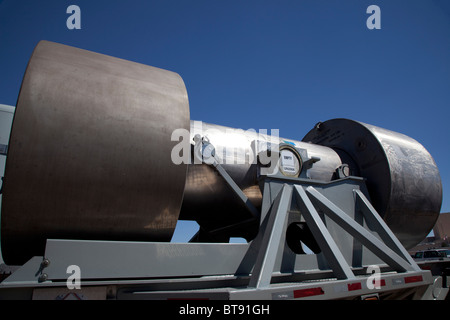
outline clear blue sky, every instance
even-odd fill
[[[406,134],[422,143],[433,156],[440,170],[444,190],[443,213],[450,210],[450,0],[369,0],[307,0],[256,1],[250,0],[160,0],[156,1],[52,0],[40,1],[0,0],[0,103],[15,105],[24,71],[33,49],[39,40],[45,39],[174,71],[182,76],[187,86],[192,119],[244,129],[279,129],[282,137],[300,140],[317,122],[339,117],[354,119]],[[66,26],[67,6],[77,4],[81,10],[81,30],[69,30]],[[368,30],[366,8],[373,3],[381,8],[381,30]]]

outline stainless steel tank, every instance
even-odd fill
[[[424,147],[415,140],[405,135],[371,125],[347,119],[332,119],[318,124],[302,139],[305,141],[330,147],[340,154],[356,174],[367,179],[366,182],[373,206],[406,248],[411,248],[424,239],[432,229],[439,215],[442,201],[442,186],[439,171],[432,157]]]
[[[178,128],[189,130],[189,108],[186,88],[180,76],[176,73],[43,40],[35,48],[25,73],[16,108],[7,158],[3,190],[1,242],[3,257],[7,264],[21,264],[34,255],[42,255],[47,238],[110,240],[170,241],[178,219],[185,183],[187,166],[172,164],[170,153],[175,143],[170,138],[172,131]]]

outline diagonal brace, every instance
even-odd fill
[[[317,242],[336,278],[341,279],[353,279],[355,276],[332,237],[318,213],[302,187],[296,185],[295,187],[297,204],[308,226],[314,235]]]
[[[412,258],[397,238],[389,228],[375,209],[361,191],[357,189],[354,189],[355,198],[356,202],[359,206],[360,211],[362,212],[366,221],[372,225],[377,227],[377,231],[381,238],[385,243],[389,247],[393,250],[400,256],[411,264],[411,265],[417,272],[422,270]]]
[[[414,267],[401,257],[368,231],[351,218],[333,203],[314,188],[310,186],[305,189],[312,197],[316,203],[324,212],[326,214],[347,232],[359,241],[377,256],[398,272],[414,271]]]

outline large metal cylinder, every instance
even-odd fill
[[[3,257],[7,264],[21,264],[34,255],[43,255],[47,238],[108,240],[170,241],[177,222],[185,184],[187,165],[174,165],[171,159],[171,150],[175,144],[170,138],[172,131],[178,128],[189,130],[189,109],[186,88],[180,76],[172,72],[46,41],[42,41],[37,45],[28,64],[17,103],[7,158],[3,190],[1,242]]]
[[[367,178],[366,182],[373,206],[406,248],[411,248],[423,240],[432,229],[439,215],[442,201],[442,186],[439,171],[432,157],[424,147],[415,140],[405,135],[371,125],[347,119],[334,119],[316,125],[302,140],[332,148],[346,159],[352,170],[362,177]]]

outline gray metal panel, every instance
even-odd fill
[[[136,278],[167,277],[194,276],[229,274],[234,274],[239,267],[248,249],[249,244],[218,244],[196,243],[162,243],[98,241],[64,240],[48,240],[46,248],[45,257],[51,262],[45,270],[49,280],[62,279],[67,279],[68,275],[66,271],[69,265],[79,265],[81,272],[82,280],[95,279],[113,279]]]
[[[15,107],[6,105],[0,104],[0,144],[4,145],[8,145],[13,118],[14,117]]]
[[[189,109],[186,88],[180,76],[172,72],[42,40],[34,50],[25,74],[18,100],[6,166],[2,218],[2,249],[5,261],[9,264],[21,264],[34,255],[42,255],[47,238],[124,240],[137,241],[169,241],[175,228],[181,205],[186,176],[187,165],[175,165],[171,160],[171,151],[177,142],[170,141],[173,130],[180,128],[189,130]]]
[[[11,128],[15,111],[15,107],[10,106],[1,104],[0,105],[0,151],[4,151],[8,146]],[[6,160],[6,155],[2,152],[0,152],[0,176],[3,177],[5,168]],[[3,261],[1,254],[1,249],[0,251],[0,265]],[[0,206],[1,208],[2,195],[0,195]],[[0,215],[0,222],[1,220],[1,213]]]

